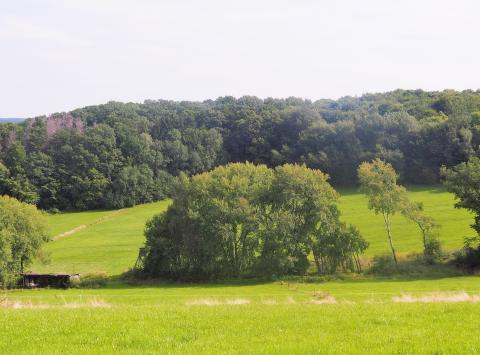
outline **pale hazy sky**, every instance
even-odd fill
[[[225,95],[271,97],[337,98],[341,96],[391,90],[395,88],[437,90],[448,88],[459,89],[480,88],[480,1],[476,0],[329,0],[199,0],[195,1],[179,0],[0,0],[0,117],[25,117],[69,110],[87,105],[104,103],[110,100],[141,102],[145,99],[203,100]]]

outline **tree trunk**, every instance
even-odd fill
[[[424,258],[427,258],[427,247],[426,232],[419,224],[419,228],[421,229],[423,239],[424,253]]]
[[[313,251],[314,259],[317,269],[317,272],[320,276],[321,272],[321,267],[318,255],[317,254],[315,251]]]
[[[398,263],[395,251],[393,244],[390,228],[390,226],[389,215],[384,213],[383,214],[384,222],[386,226],[388,239],[395,264],[398,265]]]
[[[361,273],[362,271],[361,265],[359,257],[357,253],[355,253],[354,256],[355,264],[356,262],[358,272]]]

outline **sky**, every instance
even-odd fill
[[[65,111],[110,101],[142,102],[146,99],[196,100],[214,99],[220,96],[301,97],[313,100],[393,90],[397,88],[433,90],[454,89],[478,89],[480,85],[480,27],[478,23],[480,1],[476,0],[361,0],[80,0],[0,0],[0,117],[29,117]]]

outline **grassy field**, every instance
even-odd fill
[[[53,215],[49,217],[52,230],[57,234],[69,231],[83,225],[86,227],[77,232],[59,239],[47,244],[44,248],[50,259],[50,263],[45,265],[37,261],[30,269],[41,272],[61,272],[74,273],[105,272],[111,275],[119,274],[132,267],[138,254],[138,249],[144,242],[143,232],[146,220],[165,209],[168,204],[168,200],[155,203],[142,205],[118,211],[107,211],[70,213]]]
[[[113,211],[89,211],[70,213],[65,213],[57,214],[49,216],[49,224],[51,236],[55,238],[56,237],[61,234],[83,225],[87,226],[112,214]]]
[[[442,188],[426,187],[409,187],[409,198],[414,201],[423,202],[425,213],[434,218],[441,226],[439,233],[444,248],[449,250],[458,248],[462,246],[464,236],[472,236],[475,232],[469,227],[473,222],[473,215],[464,209],[457,209],[453,208],[455,201],[453,195],[447,192]],[[389,249],[382,217],[367,209],[367,198],[356,190],[341,190],[340,208],[343,220],[359,228],[363,236],[371,243],[366,255],[376,255],[388,253]],[[400,215],[395,215],[392,219],[392,233],[395,246],[398,252],[405,254],[414,251],[422,251],[421,233],[416,226]]]
[[[0,307],[0,353],[90,353],[126,353],[130,354],[149,353],[337,353],[399,353],[474,354],[480,352],[480,339],[477,335],[480,324],[480,303],[472,302],[474,295],[480,295],[480,277],[458,277],[449,279],[398,281],[375,280],[332,282],[318,284],[274,283],[247,285],[180,285],[132,286],[113,284],[108,288],[89,290],[23,290],[10,292],[5,295]],[[442,302],[452,295],[472,298],[464,302]],[[415,297],[423,297],[425,303],[415,301]]]
[[[475,354],[480,353],[480,339],[477,335],[480,324],[480,276],[389,280],[359,275],[360,279],[318,283],[278,282],[250,284],[177,284],[131,285],[111,280],[104,289],[61,289],[15,290],[0,294],[0,354],[36,353],[49,354],[91,354],[238,353],[323,353]],[[133,265],[142,242],[145,220],[168,207],[168,200],[118,211],[103,211],[49,215],[53,235],[58,238],[44,248],[51,258],[50,265],[34,264],[32,269],[39,271],[94,272],[103,271],[115,276]],[[411,188],[411,199],[424,202],[426,211],[442,223],[441,238],[447,249],[461,246],[463,236],[471,233],[472,216],[466,211],[453,209],[453,196],[436,188]],[[366,198],[354,191],[343,190],[340,205],[343,220],[356,225],[370,242],[369,256],[389,252],[381,219],[368,210]],[[420,236],[415,227],[397,215],[393,221],[394,240],[401,253],[421,250]]]
[[[143,231],[146,220],[167,208],[168,200],[118,211],[101,211],[60,214],[49,216],[53,236],[83,227],[74,233],[63,237],[48,244],[44,248],[52,261],[47,265],[37,262],[30,269],[42,272],[66,272],[70,273],[105,272],[111,275],[120,274],[134,264],[139,248],[144,242]],[[454,200],[452,195],[439,188],[417,188],[410,188],[410,196],[413,200],[424,202],[426,212],[435,218],[441,224],[440,237],[446,249],[460,248],[464,235],[472,235],[470,225],[473,221],[472,215],[467,211],[453,208]],[[358,227],[364,236],[371,244],[365,255],[370,256],[389,253],[382,217],[368,210],[366,197],[353,190],[341,190],[340,206],[343,220]],[[421,237],[417,228],[398,214],[392,221],[392,229],[394,241],[397,249],[401,254],[421,250]]]

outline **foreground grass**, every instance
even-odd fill
[[[390,281],[373,280],[334,282],[317,284],[275,283],[248,285],[166,285],[137,287],[115,284],[109,288],[93,290],[25,290],[10,292],[5,296],[8,301],[31,306],[21,309],[0,308],[0,353],[130,353],[314,353],[452,353],[461,354],[480,352],[480,340],[477,335],[480,324],[480,303],[393,303],[393,297],[403,294],[422,295],[432,292],[463,291],[473,294],[480,294],[480,277],[458,277],[445,279]],[[337,303],[311,304],[319,295],[328,294]]]

